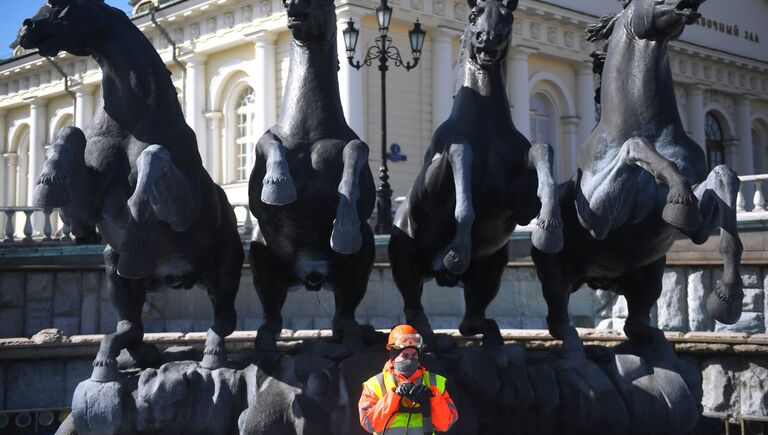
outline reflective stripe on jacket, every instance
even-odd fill
[[[446,380],[443,376],[431,373],[420,367],[414,375],[407,379],[393,370],[391,361],[389,361],[382,372],[368,379],[363,385],[363,391],[359,402],[360,422],[366,431],[376,434],[392,435],[421,434],[447,431],[458,420],[458,412],[453,402],[445,388]],[[419,405],[405,398],[401,397],[394,392],[398,385],[409,381],[417,384],[421,383],[430,388],[435,395],[430,400],[429,412],[426,416]]]

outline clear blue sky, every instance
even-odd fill
[[[12,54],[12,50],[8,46],[16,39],[16,34],[24,19],[33,16],[45,0],[0,0],[0,10],[2,10],[0,17],[0,58],[7,58]],[[130,15],[131,8],[128,4],[128,0],[106,0],[107,3],[124,10]]]

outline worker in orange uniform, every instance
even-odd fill
[[[444,377],[427,371],[419,363],[419,352],[423,346],[423,339],[411,325],[399,325],[390,332],[387,346],[390,356],[381,373],[372,377],[363,384],[363,390],[359,403],[360,422],[364,429],[370,433],[384,435],[431,434],[448,431],[458,418],[458,413],[454,403],[445,388],[447,382]]]

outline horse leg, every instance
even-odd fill
[[[282,332],[283,320],[281,311],[286,299],[289,283],[286,277],[288,272],[275,255],[270,251],[268,247],[257,241],[252,241],[250,247],[249,256],[254,287],[261,303],[263,311],[263,324],[259,327],[254,350],[258,352],[277,352],[276,337]]]
[[[393,279],[403,299],[404,307],[405,321],[416,329],[423,337],[427,345],[434,345],[434,333],[426,315],[421,300],[423,291],[424,273],[417,249],[415,240],[397,226],[393,226],[388,251]]]
[[[666,343],[662,331],[650,325],[650,312],[661,294],[663,286],[662,281],[666,263],[666,256],[658,260],[636,271],[618,278],[616,281],[617,285],[626,298],[628,311],[628,315],[624,327],[624,331],[630,341],[655,347]]]
[[[648,141],[642,138],[633,138],[625,142],[625,161],[631,166],[638,166],[651,174],[670,188],[662,214],[664,221],[686,233],[694,231],[700,227],[702,219],[697,203],[697,199],[685,177],[681,174],[676,164],[660,155]]]
[[[364,242],[358,254],[349,258],[349,262],[339,269],[335,270],[332,280],[336,285],[334,290],[335,310],[332,326],[334,336],[341,337],[344,344],[354,352],[362,351],[364,347],[361,328],[355,317],[355,311],[365,295],[369,277],[373,267],[375,252],[372,229],[366,224],[363,229]]]
[[[137,168],[138,172],[136,189],[127,203],[132,217],[136,222],[144,223],[151,219],[152,214],[160,221],[168,223],[174,231],[179,232],[186,230],[198,217],[201,206],[199,187],[184,173],[173,164],[170,154],[165,147],[158,145],[151,145],[144,150],[137,159]]]
[[[182,172],[172,163],[170,154],[163,146],[151,145],[142,152],[137,160],[138,175],[136,188],[127,203],[130,215],[118,266],[118,273],[124,277],[134,279],[143,278],[151,274],[156,265],[162,228],[160,222],[168,223],[172,230],[179,232],[186,230],[198,217],[201,205],[199,188]]]
[[[233,230],[231,236],[220,242],[219,248],[208,274],[206,287],[213,306],[214,318],[214,324],[207,332],[207,337],[201,366],[211,370],[224,367],[226,363],[225,337],[229,335],[235,330],[237,318],[235,307],[235,301],[239,286],[244,257],[239,234]],[[234,221],[233,212],[226,202],[222,204],[229,210],[221,210]]]
[[[284,146],[274,135],[269,135],[261,150],[266,158],[266,173],[262,181],[261,201],[271,205],[286,205],[295,202],[297,198],[297,194],[292,176],[291,176]]]
[[[486,309],[498,293],[502,277],[508,261],[507,245],[487,257],[474,258],[462,280],[464,287],[464,294],[466,305],[465,315],[459,327],[460,333],[465,336],[483,334],[483,344],[503,346],[503,341],[497,324],[494,320],[486,318]]]
[[[529,167],[536,170],[538,180],[537,195],[541,203],[541,209],[539,213],[537,224],[532,233],[532,244],[538,249],[546,253],[553,253],[561,251],[563,247],[563,225],[558,200],[557,187],[553,174],[553,151],[551,146],[543,144],[533,144],[529,151],[528,158]]]
[[[723,279],[710,294],[707,299],[707,307],[709,312],[717,321],[727,324],[733,324],[740,318],[743,298],[743,285],[740,272],[740,264],[743,247],[738,234],[736,215],[736,202],[740,181],[735,173],[725,165],[720,165],[712,170],[705,182],[695,188],[695,193],[698,199],[704,220],[701,228],[693,237],[694,242],[700,244],[706,241],[713,229],[720,227],[720,252],[724,261],[724,268]]]
[[[331,236],[330,245],[333,250],[342,254],[353,254],[359,251],[362,245],[361,224],[358,214],[357,203],[360,193],[359,179],[361,171],[368,162],[368,146],[360,140],[352,140],[343,149],[343,174],[338,188],[339,196],[339,202]]]
[[[471,148],[468,144],[458,141],[449,145],[447,155],[453,175],[456,199],[454,214],[456,222],[456,232],[446,251],[443,262],[449,272],[457,276],[463,274],[468,269],[472,250],[471,233],[475,217],[475,213],[473,208],[471,182],[472,178],[471,170],[473,157]]]
[[[33,197],[33,205],[51,209],[66,207],[70,202],[70,180],[67,174],[71,171],[88,171],[84,159],[86,140],[82,131],[75,127],[65,127],[58,132],[55,143],[47,150],[47,158],[44,163],[42,173],[37,177]],[[86,192],[76,192],[81,195]]]
[[[585,356],[583,345],[575,328],[571,325],[568,310],[569,299],[575,287],[575,281],[568,272],[563,252],[550,254],[543,252],[534,246],[531,251],[537,274],[542,285],[542,289],[548,310],[547,321],[549,332],[553,337],[563,341],[562,349],[565,356]]]
[[[98,353],[93,363],[93,369],[91,380],[98,382],[108,382],[116,380],[120,377],[116,359],[122,349],[136,348],[142,344],[143,336],[143,327],[141,319],[141,314],[144,302],[147,280],[130,280],[120,277],[117,273],[118,253],[108,245],[104,252],[105,265],[107,276],[107,286],[113,306],[117,311],[119,319],[115,333],[106,335],[102,340]]]

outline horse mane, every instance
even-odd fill
[[[613,33],[615,26],[623,12],[601,16],[597,23],[588,25],[585,31],[587,40],[591,42],[603,41],[607,41]],[[602,75],[607,55],[607,50],[608,46],[606,43],[603,48],[594,51],[589,55],[593,60],[593,73],[597,74],[599,78],[598,85],[596,89],[594,99],[596,104],[600,106],[600,96]],[[632,0],[621,0],[625,10]]]
[[[455,68],[456,74],[454,78],[454,97],[462,85],[460,79],[462,65],[466,64],[470,55],[471,35],[470,36],[469,26],[465,26],[465,30],[460,39],[460,46],[459,55],[456,62]]]

